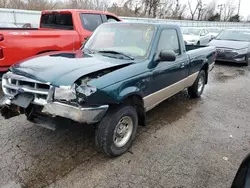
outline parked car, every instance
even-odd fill
[[[2,108],[1,113],[6,119],[23,114],[27,115],[28,120],[41,122],[43,120],[52,128],[49,122],[61,119],[93,125],[97,125],[95,137],[96,145],[101,151],[110,156],[119,156],[129,149],[136,135],[138,124],[145,125],[146,112],[152,109],[166,99],[186,88],[190,96],[195,98],[201,96],[208,81],[208,75],[214,64],[216,51],[215,47],[185,46],[179,26],[164,24],[119,22],[121,23],[107,23],[102,25],[97,29],[84,46],[83,51],[73,52],[55,52],[44,55],[37,56],[11,67],[10,71],[3,76],[2,87],[5,95],[0,103]]]
[[[247,65],[249,64],[250,58],[250,30],[246,29],[227,29],[223,31],[222,31],[215,39],[208,44],[211,46],[215,46],[217,49],[217,56],[216,60],[219,61],[224,61],[228,62],[241,63]]]
[[[120,19],[114,15],[110,13],[97,11],[83,10],[55,10],[51,11],[43,11],[41,17],[40,29],[28,28],[23,28],[12,30],[0,30],[0,72],[6,72],[10,66],[18,62],[30,57],[40,54],[53,51],[70,50],[79,50],[82,44],[92,33],[99,25],[105,22],[112,21],[120,21]]]
[[[205,45],[209,43],[211,39],[211,37],[209,33],[206,29],[201,28],[189,27],[183,27],[182,30],[182,32],[185,44],[192,45]]]
[[[217,37],[219,33],[223,30],[222,28],[214,27],[210,27],[208,28],[207,29],[207,30],[209,33],[211,37],[211,40]]]

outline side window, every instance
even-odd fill
[[[163,30],[162,30],[158,44],[158,52],[161,52],[163,50],[172,50],[178,55],[179,55],[181,51],[180,52],[180,47],[178,37],[176,30],[172,29],[165,29]]]
[[[102,20],[101,15],[99,14],[90,14],[82,13],[81,15],[81,19],[83,28],[89,31],[92,31],[93,32],[97,27],[103,23]]]
[[[109,22],[117,22],[120,21],[116,18],[112,16],[108,15],[106,15],[108,23]]]
[[[205,30],[202,30],[200,34],[200,36],[205,36],[206,35]]]

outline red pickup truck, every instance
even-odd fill
[[[43,11],[41,16],[40,27],[37,29],[0,29],[0,72],[6,72],[10,66],[27,58],[40,54],[53,51],[71,51],[78,50],[85,41],[99,25],[105,22],[112,22],[121,21],[118,17],[113,14],[106,12],[97,11],[89,10],[79,10],[74,9],[70,10],[63,10]]]

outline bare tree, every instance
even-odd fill
[[[9,1],[7,0],[0,0],[0,7],[3,8],[8,8]]]
[[[192,0],[188,0],[189,11],[190,11],[191,16],[191,20],[194,20],[196,14],[198,9],[199,9],[200,6],[202,6],[202,0],[197,0],[197,2],[194,8],[192,8]]]
[[[224,21],[228,21],[234,14],[236,9],[236,5],[235,7],[233,0],[227,0],[225,4],[224,13]]]
[[[197,20],[201,20],[205,12],[205,6],[202,1],[203,0],[201,0],[197,2],[198,5],[197,12],[198,16],[197,14]]]
[[[128,0],[124,3],[124,7],[126,7],[134,12],[135,15],[139,15],[142,8],[142,1],[140,0]]]
[[[208,20],[208,18],[210,18],[215,15],[216,5],[216,4],[215,0],[211,1],[205,8],[205,11],[203,15],[203,20]]]
[[[184,4],[180,4],[180,0],[174,0],[170,3],[172,4],[169,4],[169,7],[171,7],[172,14],[171,17],[175,19],[180,19],[182,18],[186,8],[186,5]]]

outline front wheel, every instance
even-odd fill
[[[120,106],[109,110],[107,113],[98,125],[96,129],[95,136],[95,141],[96,147],[100,150],[105,154],[111,157],[114,157],[119,156],[126,152],[131,146],[136,134],[138,125],[138,116],[136,111],[134,107],[130,106]]]
[[[201,70],[198,75],[197,79],[196,80],[192,86],[188,88],[188,92],[191,98],[199,98],[202,94],[203,93],[206,81],[206,75],[204,70]]]

